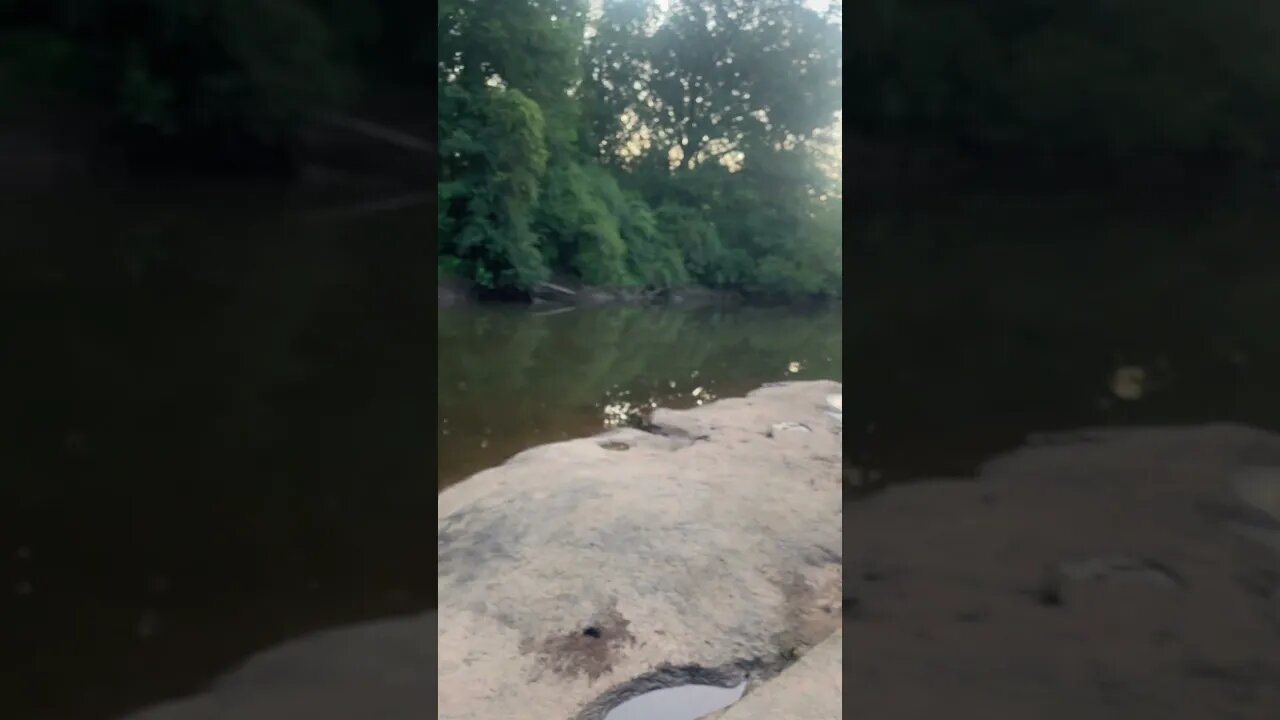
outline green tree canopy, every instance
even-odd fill
[[[1280,5],[1252,0],[1079,0],[1075,2],[1030,2],[1023,0],[981,0],[962,4],[932,0],[878,0],[856,4],[850,31],[850,76],[857,89],[850,101],[850,120],[858,133],[878,141],[933,142],[1009,157],[1024,156],[1104,162],[1169,157],[1251,161],[1280,159],[1280,26]]]
[[[449,264],[483,282],[523,289],[549,274],[573,276],[589,284],[657,288],[697,283],[783,297],[837,295],[840,287],[839,179],[820,164],[821,130],[834,126],[840,106],[841,34],[838,12],[816,13],[797,0],[676,0],[663,9],[649,2],[617,0],[604,3],[600,15],[588,22],[585,2],[535,3],[518,0],[480,0],[441,7],[440,95],[520,92],[542,109],[547,166],[536,176],[528,233],[515,245],[487,235],[488,254],[476,255],[465,229],[477,226],[472,213],[495,205],[481,189],[499,187],[481,178],[500,174],[497,165],[469,162],[466,151],[449,149],[440,164],[450,206],[441,208],[441,251]],[[441,103],[441,138],[474,137],[475,116]],[[512,249],[537,248],[538,264],[531,253]]]

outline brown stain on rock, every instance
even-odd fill
[[[841,566],[837,564],[810,567],[790,573],[778,586],[782,590],[785,600],[784,618],[785,628],[773,636],[773,640],[781,655],[793,661],[826,638],[842,624],[843,589]]]
[[[592,682],[612,670],[614,662],[628,645],[635,645],[635,638],[629,630],[630,622],[617,610],[616,606],[612,605],[578,628],[537,641],[527,640],[522,642],[520,648],[522,653],[534,653],[540,659],[540,668],[546,668],[563,677],[576,677],[584,675]]]

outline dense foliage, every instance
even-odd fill
[[[787,296],[837,294],[840,279],[839,180],[830,157],[836,144],[814,145],[822,130],[832,127],[840,106],[840,31],[838,14],[809,11],[800,0],[680,0],[665,5],[645,0],[446,0],[438,4],[436,38],[430,37],[427,4],[371,0],[0,0],[0,122],[12,111],[47,105],[58,122],[74,119],[140,159],[288,166],[308,126],[390,86],[424,93],[430,63],[438,74],[440,270],[501,290],[524,292],[545,281],[564,277],[599,286],[651,288],[699,284]]]
[[[306,121],[375,89],[395,84],[421,84],[428,71],[429,22],[425,5],[377,0],[0,0],[0,108],[11,110],[52,100],[93,115],[104,130],[117,131],[133,147],[199,148],[208,156],[234,152],[247,155],[287,149]]]
[[[71,117],[119,131],[120,147],[158,148],[166,158],[188,153],[285,161],[307,123],[389,86],[410,88],[425,100],[424,80],[435,67],[439,122],[439,270],[494,288],[522,292],[560,278],[601,286],[653,288],[700,284],[780,297],[840,295],[842,176],[838,154],[843,103],[843,5],[793,0],[447,0],[438,4],[434,38],[425,4],[378,0],[0,0],[0,123],[39,96]],[[931,149],[977,158],[991,168],[1026,162],[1056,173],[1071,163],[1093,169],[1276,165],[1280,157],[1280,5],[1252,0],[973,0],[866,0],[852,5],[849,119],[861,150]]]
[[[1158,159],[1194,162],[1280,160],[1280,4],[1252,0],[1098,0],[977,0],[961,3],[938,0],[869,0],[855,4],[850,25],[850,81],[857,90],[849,99],[849,120],[855,132],[878,142],[931,143],[970,150],[985,155],[1059,162],[1068,158],[1099,165]]]
[[[829,156],[839,150],[822,134],[835,124],[841,104],[841,32],[838,12],[819,14],[797,0],[676,0],[664,8],[645,0],[610,0],[598,17],[589,17],[587,0],[450,0],[440,4],[438,69],[440,136],[439,226],[441,266],[493,288],[527,290],[552,278],[567,277],[598,286],[659,288],[692,284],[739,289],[776,297],[831,296],[840,294],[841,235],[839,166]]]

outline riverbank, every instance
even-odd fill
[[[743,305],[812,307],[819,308],[840,303],[842,298],[819,296],[799,298],[776,295],[751,294],[740,290],[690,286],[663,288],[612,288],[586,285],[572,279],[561,279],[546,283],[530,292],[499,293],[485,289],[465,279],[443,273],[437,273],[437,303],[439,308],[496,303],[523,303],[546,312],[582,307],[597,307],[613,305],[657,305],[687,307],[730,307]]]
[[[748,298],[739,292],[695,286],[659,289],[629,288],[609,288],[587,285],[571,279],[558,278],[553,282],[548,282],[528,293],[518,294],[500,294],[489,291],[463,278],[440,272],[437,278],[438,307],[445,308],[493,302],[524,302],[541,310],[554,311],[559,308],[588,307],[610,305],[649,305],[654,304],[687,306],[732,305],[742,304]]]

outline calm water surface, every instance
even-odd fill
[[[751,308],[714,309],[626,308],[581,309],[541,315],[524,307],[486,307],[439,312],[439,481],[441,488],[534,445],[593,434],[615,424],[640,421],[653,406],[687,408],[724,396],[742,395],[767,382],[791,379],[842,379],[841,315],[839,307],[802,310]]]
[[[1039,195],[975,193],[865,201],[846,228],[846,463],[877,474],[886,482],[966,475],[993,453],[1019,445],[1028,433],[1092,426],[1230,421],[1280,429],[1280,189],[1246,191],[1127,194],[1086,192]],[[1120,368],[1139,368],[1145,377],[1139,398],[1125,399],[1115,394],[1113,382]]]
[[[847,224],[844,310],[614,308],[541,314],[513,306],[435,310],[429,253],[430,213],[411,209],[372,216],[316,215],[317,203],[266,190],[173,190],[163,193],[0,199],[0,711],[3,718],[101,718],[192,690],[256,650],[296,635],[354,621],[421,610],[434,605],[432,510],[437,490],[538,443],[580,436],[638,417],[652,404],[686,407],[787,378],[844,380],[848,462],[890,481],[969,474],[977,463],[1034,432],[1090,425],[1229,420],[1280,426],[1280,197],[1121,198],[1101,193],[1033,197],[994,194],[868,203]],[[1142,368],[1146,379],[1136,399],[1118,398],[1111,381],[1121,367]]]
[[[431,215],[413,210],[371,218],[326,218],[279,191],[206,190],[0,199],[0,670],[0,718],[111,718],[134,706],[191,691],[256,649],[316,628],[430,607],[436,579],[421,571],[434,549],[433,512],[433,309],[420,230]]]

